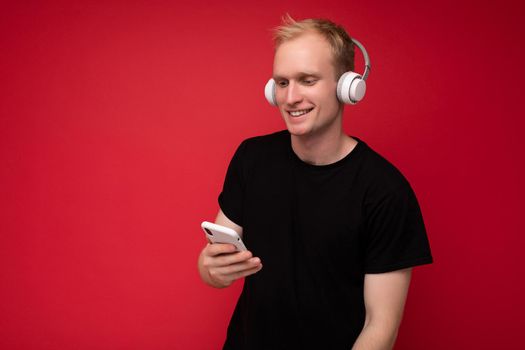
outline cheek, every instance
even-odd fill
[[[337,85],[332,83],[333,82],[326,82],[323,84],[318,86],[318,87],[315,91],[311,91],[315,94],[317,100],[322,103],[326,105],[326,104],[330,105],[338,103],[336,91],[337,87]],[[314,96],[311,97],[314,98]]]
[[[277,104],[280,113],[283,118],[284,118],[289,114],[284,110],[284,106],[283,108],[282,105],[279,104],[279,103],[278,101],[278,105]]]
[[[326,107],[324,108],[334,109],[338,109],[340,104],[338,100],[336,95],[336,91],[329,91],[329,92],[320,97],[320,102]]]

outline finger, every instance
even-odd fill
[[[247,251],[242,251],[244,252],[239,252],[219,255],[213,256],[205,256],[205,264],[210,267],[227,267],[227,266],[244,262],[251,258],[252,256],[251,252]]]
[[[262,264],[259,264],[259,265],[253,268],[242,271],[239,272],[233,275],[234,280],[245,277],[252,275],[256,273],[262,269]]]
[[[225,266],[221,266],[215,267],[217,275],[218,274],[220,274],[225,276],[230,275],[234,275],[242,271],[248,270],[253,268],[259,266],[261,262],[259,258],[252,258],[243,262],[233,264]]]
[[[210,270],[210,274],[216,277],[211,277],[221,282],[222,284],[229,285],[235,281],[236,280],[256,273],[262,269],[262,264],[259,263],[257,266],[239,271],[235,273],[231,274],[221,275],[215,268],[212,273]]]
[[[222,254],[232,253],[236,252],[236,247],[232,244],[216,243],[212,243],[214,244],[209,244],[207,248],[206,246],[207,254],[207,255],[212,256],[214,256]]]
[[[214,266],[226,266],[239,263],[244,262],[251,258],[252,258],[252,253],[249,251],[241,251],[243,252],[239,252],[228,254],[216,256],[213,257],[214,263],[213,261]]]

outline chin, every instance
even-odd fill
[[[288,124],[286,125],[289,132],[291,134],[295,136],[304,136],[309,134],[310,130],[307,126],[303,126],[293,125]]]

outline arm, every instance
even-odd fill
[[[365,274],[364,295],[366,311],[365,325],[354,345],[352,350],[383,350],[392,349],[394,345],[402,318],[406,298],[410,282],[412,268],[385,273],[377,274]]]
[[[253,257],[251,252],[247,251],[241,252],[237,252],[234,245],[230,244],[221,244],[217,243],[213,244],[208,243],[199,255],[198,264],[198,269],[202,280],[207,284],[213,287],[218,288],[228,287],[236,280],[255,273],[261,269],[262,265],[259,258]],[[220,209],[215,222],[215,223],[221,225],[234,229],[242,238],[242,227],[229,220]]]

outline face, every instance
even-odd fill
[[[290,133],[297,136],[308,136],[321,135],[328,130],[340,127],[340,120],[342,113],[342,105],[338,100],[336,94],[337,83],[335,69],[333,63],[331,49],[328,43],[319,33],[308,33],[283,43],[277,48],[274,59],[273,78],[276,83],[276,100],[282,116]]]

